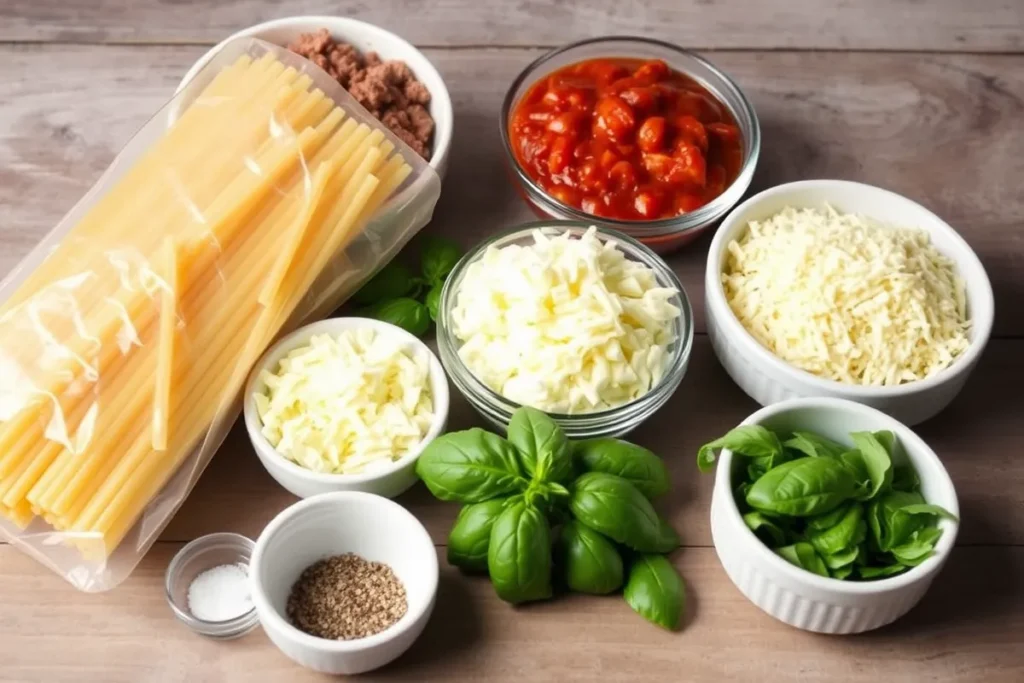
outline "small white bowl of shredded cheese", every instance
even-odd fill
[[[397,496],[416,482],[415,462],[425,446],[445,430],[449,406],[448,384],[439,360],[421,340],[393,325],[375,320],[354,317],[328,319],[302,327],[274,344],[254,366],[245,391],[244,416],[246,428],[259,459],[279,484],[300,498],[333,491],[362,491],[390,497]]]
[[[438,345],[441,359],[453,383],[482,416],[499,428],[507,427],[511,414],[522,404],[547,412],[573,438],[620,436],[630,431],[663,405],[679,385],[687,367],[693,336],[692,314],[686,294],[673,272],[655,252],[622,233],[579,222],[546,221],[524,225],[500,233],[467,254],[449,276],[442,294],[438,320]]]
[[[980,260],[954,228],[920,205],[888,190],[849,181],[813,180],[786,184],[761,192],[737,207],[723,222],[710,247],[705,279],[707,330],[719,360],[736,383],[763,406],[796,397],[827,396],[857,401],[880,409],[910,426],[938,414],[958,394],[989,340],[994,316],[993,290]]]

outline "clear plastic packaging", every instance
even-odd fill
[[[354,101],[332,78],[311,63],[279,47],[253,39],[232,41],[134,136],[94,187],[0,285],[0,527],[7,538],[85,592],[114,588],[133,570],[189,493],[238,416],[240,392],[251,366],[276,337],[337,307],[429,221],[440,191],[440,179],[431,167]]]

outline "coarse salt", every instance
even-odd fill
[[[245,614],[254,608],[248,584],[248,575],[246,566],[235,564],[224,564],[202,572],[189,585],[187,600],[190,613],[198,619],[210,622],[217,622],[230,620]]]

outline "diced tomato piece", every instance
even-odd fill
[[[605,96],[598,101],[595,110],[596,129],[603,132],[607,137],[614,141],[626,141],[634,129],[636,122],[634,112],[623,100],[616,96]]]
[[[601,153],[600,160],[600,164],[601,168],[606,170],[611,168],[613,165],[619,161],[619,157],[615,153],[607,149]]]
[[[659,152],[664,148],[666,140],[666,122],[664,118],[659,116],[655,116],[646,119],[639,129],[637,135],[637,143],[641,150],[645,152]]]
[[[734,126],[729,124],[718,122],[706,124],[705,128],[708,132],[719,138],[724,142],[737,142],[739,139],[739,130]]]
[[[619,97],[636,110],[644,113],[648,113],[654,111],[658,104],[658,93],[653,88],[647,87],[632,87],[619,92]]]
[[[683,170],[677,172],[682,174],[680,182],[693,184],[703,188],[706,183],[706,162],[703,154],[697,146],[681,139],[676,145],[673,156],[682,163]]]
[[[563,185],[556,185],[551,187],[546,188],[548,193],[557,200],[566,205],[575,206],[579,204],[579,196],[577,192],[571,188]]]
[[[664,61],[660,60],[651,60],[641,65],[634,73],[635,78],[645,83],[652,84],[664,79],[669,75],[670,69]]]
[[[568,165],[571,157],[572,143],[568,137],[557,137],[552,145],[551,151],[548,157],[548,170],[551,175],[558,175],[564,172]]]
[[[590,75],[601,85],[608,85],[629,75],[628,69],[621,65],[612,63],[605,61],[596,61],[590,63]]]
[[[636,172],[633,166],[627,161],[623,160],[617,162],[609,169],[608,174],[609,179],[618,191],[632,191],[636,185]]]
[[[705,154],[708,148],[708,135],[704,125],[694,117],[689,115],[676,117],[673,123],[678,137],[683,140],[695,145]]]
[[[644,218],[649,219],[656,219],[661,213],[662,202],[660,197],[650,191],[642,191],[637,194],[634,199],[634,208],[637,213]]]
[[[547,130],[560,135],[567,135],[575,140],[579,136],[582,120],[582,115],[576,112],[570,111],[556,115],[552,118],[547,125]]]
[[[675,197],[674,207],[676,211],[677,215],[682,215],[701,208],[705,204],[705,200],[700,195],[690,194],[682,194]]]
[[[533,111],[528,114],[528,121],[542,125],[546,125],[555,118],[556,114],[550,111]]]
[[[590,144],[587,142],[581,142],[576,145],[573,153],[573,157],[577,160],[581,160],[585,159],[589,156],[590,152]]]
[[[599,166],[597,161],[593,159],[588,159],[579,165],[578,174],[581,183],[592,183],[599,175]]]
[[[599,209],[600,203],[598,199],[592,196],[584,196],[580,203],[580,209],[586,213],[595,215]]]
[[[690,148],[697,154],[688,153],[683,156],[670,156],[663,154],[643,154],[644,167],[655,181],[677,186],[692,185],[703,187],[705,183],[705,163],[703,157],[695,146]]]
[[[711,166],[707,171],[707,183],[705,189],[704,197],[709,201],[722,194],[726,188],[726,181],[727,175],[725,169],[720,165]]]

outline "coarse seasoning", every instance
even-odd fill
[[[348,640],[363,638],[382,632],[400,620],[407,612],[407,598],[405,588],[389,565],[368,561],[356,554],[347,553],[322,559],[305,569],[293,586],[286,607],[287,617],[295,627],[311,635],[325,639]]]

